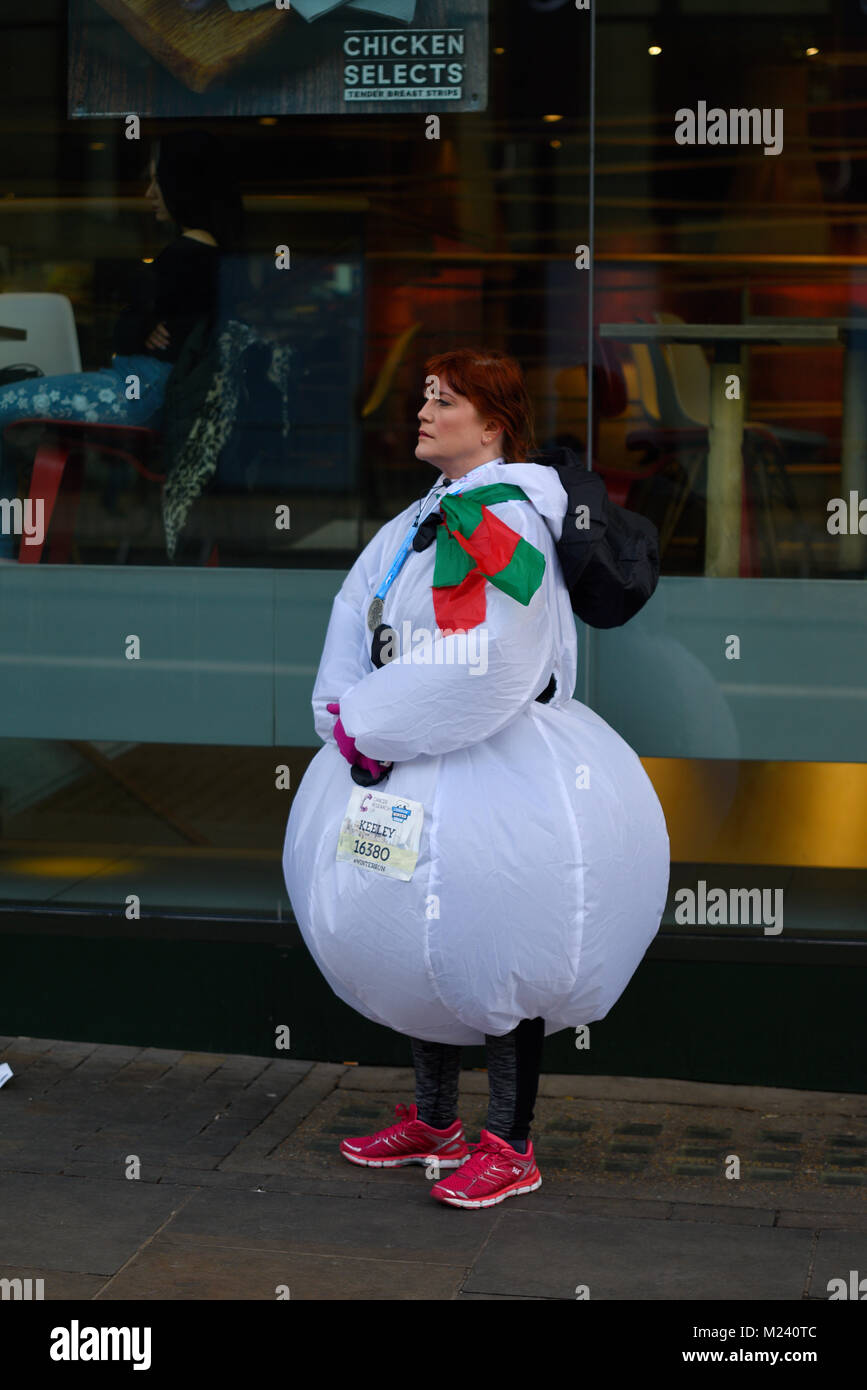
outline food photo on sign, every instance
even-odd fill
[[[430,110],[484,110],[487,103],[488,0],[296,0],[281,7],[272,0],[69,0],[68,113],[72,118],[135,114],[160,117],[229,116]]]

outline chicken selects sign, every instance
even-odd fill
[[[132,113],[162,117],[185,116],[312,114],[389,111],[484,110],[487,104],[488,0],[70,0],[69,115],[76,117]]]
[[[423,100],[460,102],[465,96],[466,72],[466,33],[463,28],[404,33],[386,30],[381,32],[347,31],[344,41],[344,100],[353,102]]]

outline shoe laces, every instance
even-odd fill
[[[394,1135],[403,1130],[406,1124],[411,1122],[411,1118],[408,1107],[402,1103],[398,1103],[395,1107],[395,1113],[398,1117],[397,1122],[383,1130],[378,1132],[378,1136],[382,1137]]]
[[[478,1141],[480,1142],[469,1145],[470,1155],[459,1171],[464,1176],[471,1167],[474,1172],[479,1170],[489,1162],[496,1160],[507,1162],[507,1157],[499,1146],[487,1141]],[[526,1157],[526,1155],[519,1155],[519,1157]]]

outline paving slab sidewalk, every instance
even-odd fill
[[[434,1202],[423,1167],[370,1171],[345,1163],[337,1147],[343,1134],[367,1134],[394,1122],[394,1105],[413,1099],[413,1070],[24,1038],[0,1038],[0,1056],[14,1075],[0,1090],[0,1279],[15,1297],[15,1280],[42,1279],[46,1300],[304,1299],[569,1300],[826,1300],[829,1280],[867,1269],[867,1096],[707,1084],[668,1079],[542,1075],[532,1135],[544,1184],[535,1192],[480,1211],[455,1210]],[[462,1072],[461,1113],[471,1142],[486,1120],[487,1078],[483,1071]]]

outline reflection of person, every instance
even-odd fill
[[[150,265],[140,267],[132,289],[132,301],[120,315],[114,330],[112,365],[93,371],[27,379],[0,387],[0,431],[14,419],[43,418],[141,426],[155,423],[160,413],[166,382],[186,338],[199,320],[216,309],[220,252],[234,248],[240,238],[242,206],[237,189],[227,180],[225,154],[219,140],[203,131],[169,133],[158,141],[149,168],[150,181],[146,193],[158,222],[174,225],[175,236]],[[14,497],[17,486],[15,473],[0,457],[0,497]],[[15,542],[11,536],[0,536],[0,554],[13,555]],[[138,399],[127,400],[129,376],[138,378]]]
[[[423,402],[416,456],[440,471],[435,488],[384,526],[360,555],[334,601],[313,697],[315,727],[326,745],[314,756],[293,799],[284,846],[284,875],[299,927],[318,966],[337,996],[366,1017],[411,1037],[417,1102],[385,1131],[340,1145],[353,1163],[378,1167],[432,1160],[459,1171],[433,1186],[434,1197],[456,1206],[491,1205],[541,1183],[529,1137],[545,1035],[603,1019],[623,992],[659,926],[668,892],[669,846],[662,808],[637,756],[609,724],[572,697],[577,675],[577,629],[555,547],[568,503],[555,469],[523,461],[533,448],[530,405],[519,365],[502,354],[463,349],[431,359],[425,368],[440,394]],[[423,808],[419,853],[410,878],[368,871],[359,859],[336,858],[337,835],[360,784],[372,784],[361,758],[394,765],[376,783],[399,813],[414,802]],[[486,1044],[491,1103],[479,1146],[467,1147],[457,1111],[461,1045]],[[414,647],[381,665],[377,623],[400,632],[409,619]],[[465,657],[474,627],[488,644],[486,669],[471,668]]]

